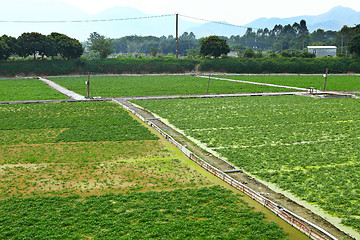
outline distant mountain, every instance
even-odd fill
[[[277,24],[285,25],[290,24],[292,25],[295,21],[299,23],[303,18],[307,22],[307,26],[310,32],[312,32],[318,29],[339,31],[344,25],[350,26],[354,26],[354,24],[360,24],[360,12],[357,12],[350,8],[338,6],[333,8],[329,11],[323,14],[312,16],[306,15],[288,18],[260,18],[245,25],[254,28],[265,28],[272,29]]]
[[[39,32],[43,34],[49,34],[52,32],[59,32],[78,39],[82,41],[86,40],[92,32],[97,32],[108,37],[114,38],[118,38],[129,35],[133,35],[146,36],[150,35],[154,36],[171,35],[175,36],[175,15],[160,17],[149,15],[137,9],[128,7],[114,7],[101,12],[97,14],[89,14],[82,11],[78,8],[58,0],[51,0],[51,5],[48,0],[11,0],[2,5],[0,9],[0,35],[6,34],[12,36],[17,37],[25,32]],[[308,28],[311,32],[319,28],[326,30],[339,30],[345,25],[352,26],[360,23],[360,12],[355,11],[350,8],[340,7],[335,7],[328,12],[317,16],[301,16],[289,18],[260,18],[242,27],[229,26],[228,22],[215,23],[211,22],[205,23],[194,22],[181,17],[179,20],[179,32],[180,36],[185,31],[194,33],[197,38],[212,35],[230,36],[233,35],[243,35],[247,27],[272,29],[276,24],[280,24],[284,25],[299,22],[303,19],[306,20]],[[10,22],[13,21],[50,21],[48,23],[24,22]],[[61,23],[56,23],[51,21],[68,21]]]

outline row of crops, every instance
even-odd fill
[[[307,201],[318,205],[329,213],[341,218],[343,223],[360,231],[360,190],[359,179],[360,154],[358,146],[360,142],[359,113],[360,102],[355,99],[316,99],[297,96],[278,96],[270,97],[203,99],[160,100],[154,101],[136,101],[136,103],[164,118],[190,136],[202,142],[209,148],[217,152],[232,163],[263,180],[274,183]]]

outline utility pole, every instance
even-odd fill
[[[207,89],[207,93],[206,94],[210,93],[209,92],[209,87],[211,75],[210,73],[209,75]]]
[[[326,68],[326,73],[324,75],[325,78],[323,91],[327,90],[326,89],[326,85],[328,73],[328,68]]]
[[[90,97],[90,71],[88,74],[88,81],[86,82],[87,84],[87,99],[91,98]]]
[[[176,15],[176,58],[178,58],[178,12]]]

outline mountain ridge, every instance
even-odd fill
[[[352,26],[360,23],[360,13],[350,8],[339,6],[337,6],[322,14],[318,15],[306,15],[298,16],[287,18],[259,18],[245,25],[246,26],[256,28],[266,28],[271,29],[277,24],[285,25],[289,24],[291,25],[295,22],[299,22],[303,19],[307,22],[307,26],[310,32],[312,32],[320,28],[326,31],[329,30],[338,31],[345,25]]]

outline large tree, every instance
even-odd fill
[[[88,44],[90,45],[90,49],[100,53],[100,57],[103,58],[107,58],[110,54],[114,52],[112,41],[112,40],[105,37],[106,36],[101,35],[96,32],[92,32],[94,33],[91,33],[89,38],[88,39]]]
[[[63,59],[79,58],[83,53],[83,49],[82,45],[78,40],[71,38],[64,34],[54,32],[49,35],[53,38],[56,44],[56,52],[61,55]]]
[[[36,56],[37,55],[41,55],[43,59],[45,55],[48,56],[52,56],[54,53],[54,45],[49,37],[46,36],[39,33],[33,32],[31,33],[24,33],[20,36],[19,36],[17,40],[17,44],[16,51],[19,56],[26,57],[32,54],[35,60]]]
[[[7,60],[12,54],[16,54],[15,45],[16,47],[16,38],[10,36],[4,35],[1,37],[0,38],[0,46],[1,44],[0,51],[0,59],[3,60]]]
[[[209,36],[209,37],[202,39],[200,47],[200,54],[204,56],[208,56],[208,55],[212,56],[216,58],[222,55],[222,54],[226,54],[230,52],[230,48],[225,39],[221,39],[217,36]]]

